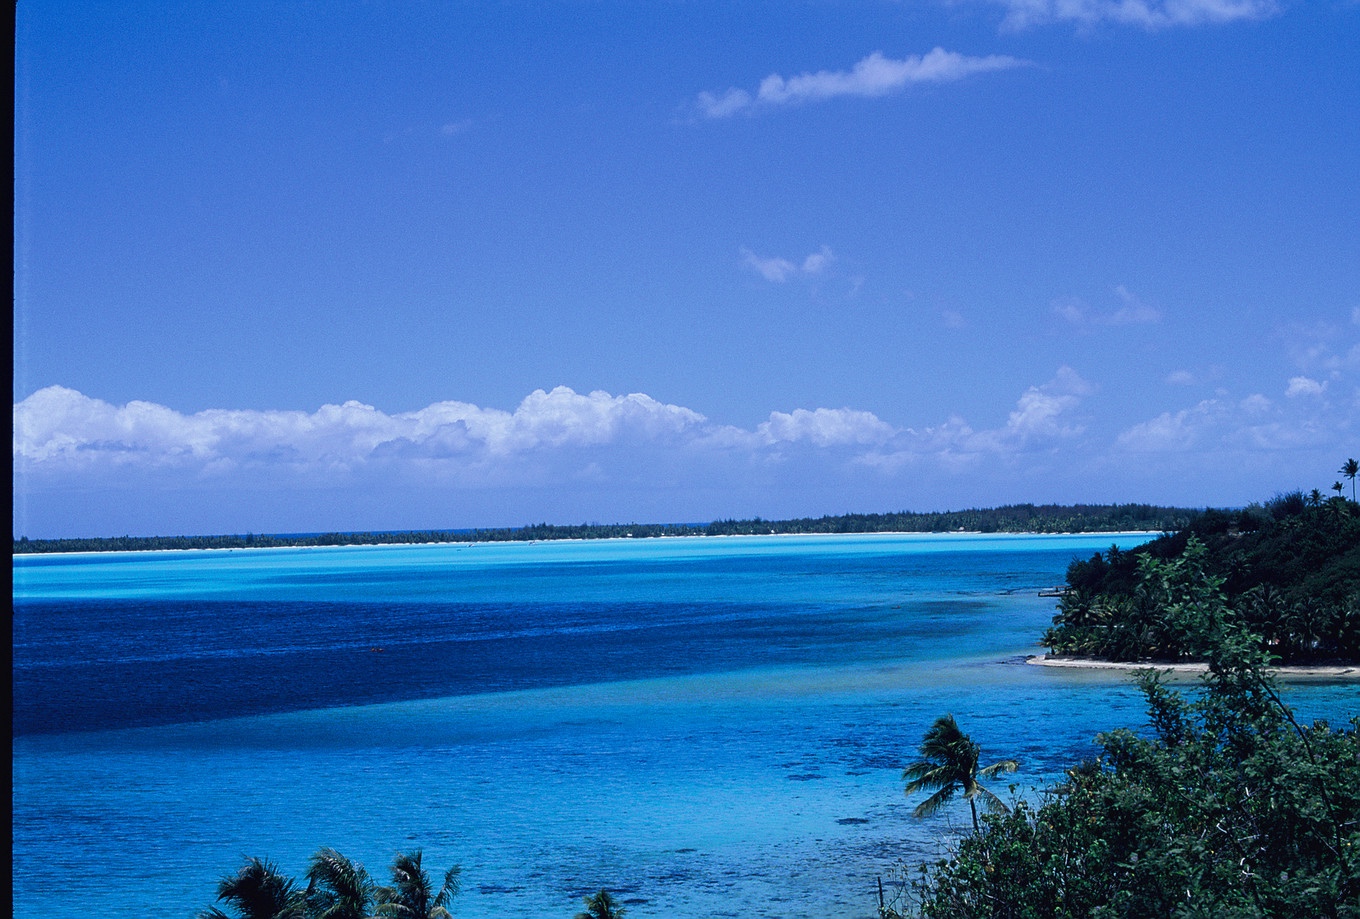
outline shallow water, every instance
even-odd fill
[[[89,555],[15,560],[14,896],[17,917],[51,911],[53,893],[105,916],[188,917],[212,902],[215,880],[255,854],[300,875],[315,848],[331,844],[380,875],[397,849],[424,848],[427,867],[464,866],[455,916],[573,915],[584,893],[607,886],[635,916],[872,917],[877,874],[938,854],[967,808],[918,822],[901,791],[900,771],[934,717],[951,710],[990,758],[1018,758],[1017,794],[1044,784],[1093,749],[1096,731],[1142,722],[1142,704],[1123,676],[1023,666],[1054,607],[1036,592],[1059,582],[1070,559],[1144,537],[870,535]],[[1320,685],[1293,692],[1305,710],[1336,716],[1355,709],[1354,687]]]

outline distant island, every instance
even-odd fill
[[[1208,510],[1194,517],[1184,528],[1127,551],[1116,548],[1070,565],[1053,624],[1041,640],[1054,654],[1116,662],[1167,663],[1208,660],[1227,633],[1249,634],[1260,650],[1284,665],[1360,662],[1360,504],[1339,494],[1324,501],[1316,490],[1308,495],[1296,491],[1238,511]]]
[[[515,528],[496,528],[401,531],[185,536],[138,536],[41,539],[18,538],[13,541],[13,554],[207,549],[219,549],[484,542],[524,542],[571,539],[633,538],[637,539],[690,536],[865,533],[938,533],[956,531],[991,533],[1041,533],[1166,532],[1180,530],[1199,516],[1202,510],[1139,504],[1107,505],[1045,505],[1019,504],[987,509],[919,513],[851,514],[773,521],[760,518],[722,520],[709,523],[655,524],[597,524],[561,525],[542,523]]]

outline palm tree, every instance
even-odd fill
[[[1342,475],[1351,480],[1352,488],[1352,499],[1354,502],[1356,496],[1355,483],[1357,476],[1360,476],[1360,462],[1353,458],[1348,458],[1339,471]]]
[[[586,907],[585,911],[577,913],[574,919],[620,919],[627,912],[626,908],[618,904],[606,890],[602,889],[599,893],[592,896],[587,896],[583,898]]]
[[[230,904],[235,908],[238,919],[306,919],[306,906],[304,893],[297,890],[293,879],[280,874],[275,865],[252,856],[235,875],[225,877],[219,882],[217,899]],[[199,913],[200,919],[230,919],[229,915],[214,907]]]
[[[323,847],[312,856],[307,876],[309,881],[306,894],[312,919],[369,919],[374,886],[367,872],[363,867],[331,848]]]
[[[435,893],[428,875],[421,866],[422,852],[418,850],[412,853],[398,853],[391,868],[393,885],[377,888],[377,915],[402,919],[452,919],[447,905],[458,892],[460,867],[455,865],[446,872],[442,886]]]
[[[915,808],[914,814],[917,818],[928,816],[938,810],[951,800],[956,792],[961,792],[970,805],[975,833],[980,832],[976,803],[979,796],[992,811],[1006,812],[1006,807],[1000,798],[979,783],[979,778],[990,778],[1004,772],[1014,772],[1019,766],[1014,760],[1002,760],[979,770],[978,766],[980,747],[960,730],[952,714],[947,714],[937,719],[926,733],[919,749],[923,759],[907,767],[902,776],[908,781],[904,792],[909,796],[919,791],[934,790],[933,794]]]

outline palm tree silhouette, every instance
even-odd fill
[[[238,919],[306,919],[306,904],[303,892],[297,890],[293,879],[280,874],[274,864],[252,856],[235,875],[225,877],[219,882],[217,899],[234,906]],[[201,919],[232,919],[229,915],[214,906],[198,914]]]
[[[376,915],[401,919],[452,919],[447,905],[458,892],[460,867],[456,865],[449,869],[439,890],[434,892],[431,881],[421,864],[422,850],[416,850],[412,853],[398,853],[391,868],[393,884],[377,888],[377,904]]]
[[[904,791],[909,797],[919,791],[935,791],[913,813],[917,818],[929,816],[949,802],[957,792],[961,792],[970,805],[975,833],[980,832],[976,802],[980,796],[990,810],[1002,812],[1008,810],[1000,798],[979,783],[978,778],[990,778],[1004,772],[1014,772],[1019,766],[1014,760],[1003,760],[983,768],[978,768],[980,747],[960,730],[952,714],[947,714],[937,719],[925,734],[919,749],[922,759],[904,769],[903,778],[909,780]]]
[[[312,919],[369,919],[374,886],[366,870],[335,850],[324,846],[312,856],[307,876],[309,882],[306,895]]]
[[[577,913],[574,919],[620,919],[627,912],[626,908],[618,904],[605,889],[603,889],[597,894],[583,898],[586,907],[585,911]]]
[[[1356,488],[1355,484],[1357,476],[1360,475],[1360,462],[1353,458],[1348,458],[1339,471],[1342,475],[1351,480],[1352,490],[1352,500],[1355,501],[1356,492]]]

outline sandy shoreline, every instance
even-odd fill
[[[130,549],[90,549],[43,552],[15,552],[12,557],[24,557],[160,553],[219,552],[354,548],[434,546],[525,545],[548,543],[609,542],[613,541],[636,542],[699,539],[709,540],[784,537],[794,538],[803,537],[877,536],[888,537],[914,536],[929,537],[981,536],[994,537],[1046,537],[1099,536],[1103,537],[1158,536],[1163,531],[1117,531],[1033,532],[1029,531],[997,532],[951,530],[947,531],[903,531],[773,533],[663,535],[643,537],[623,536],[571,537],[540,539],[480,540],[459,540],[428,542],[375,542],[331,543],[316,545],[237,546]]]
[[[1047,655],[1032,655],[1026,658],[1026,664],[1050,667],[1076,669],[1133,671],[1147,669],[1152,669],[1180,674],[1198,674],[1207,672],[1208,664],[1198,662],[1115,662],[1087,658],[1065,657],[1054,657]],[[1309,678],[1342,679],[1360,681],[1360,665],[1341,664],[1337,665],[1308,665],[1271,667],[1271,672],[1277,676],[1288,679],[1305,679]]]

